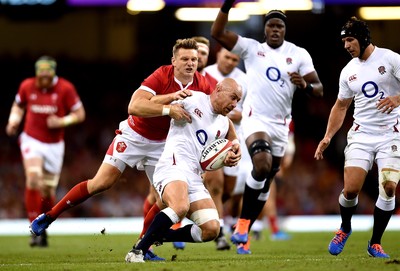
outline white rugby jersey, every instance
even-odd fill
[[[178,122],[172,119],[164,150],[158,162],[157,166],[168,165],[176,165],[183,169],[185,168],[195,172],[203,172],[199,163],[202,150],[213,141],[218,138],[225,138],[229,129],[229,121],[228,117],[219,114],[215,114],[212,110],[212,106],[210,100],[210,96],[198,91],[192,91],[192,96],[186,98],[177,102],[184,105],[185,110],[189,112],[192,119],[192,123],[182,122]]]
[[[265,42],[261,43],[256,40],[239,36],[237,42],[231,52],[238,54],[244,61],[248,83],[247,94],[243,106],[244,117],[251,115],[262,119],[266,118],[273,123],[285,124],[290,122],[292,107],[292,100],[296,86],[290,82],[290,78],[287,72],[297,72],[303,76],[315,70],[311,56],[305,49],[297,46],[290,42],[286,41],[278,48],[274,49],[268,46]]]
[[[392,128],[398,124],[399,107],[395,108],[390,114],[380,112],[376,107],[378,101],[386,97],[400,94],[400,55],[388,49],[375,47],[375,49],[365,62],[357,58],[353,58],[343,69],[340,75],[338,99],[354,98],[354,122],[359,125],[361,130],[369,132],[384,131]]]

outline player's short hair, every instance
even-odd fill
[[[360,56],[361,58],[367,46],[371,43],[371,39],[370,32],[368,26],[365,22],[360,20],[356,17],[352,16],[343,26],[340,34],[342,39],[346,37],[352,37],[358,40],[360,47]]]
[[[206,45],[208,46],[206,47],[210,47],[210,42],[206,37],[200,36],[195,36],[193,37],[192,37],[196,42],[205,44]]]
[[[198,45],[196,40],[192,38],[189,38],[185,39],[178,39],[173,47],[173,48],[172,52],[174,56],[175,56],[178,50],[181,49],[191,49],[198,50]]]
[[[264,26],[267,22],[267,21],[273,18],[277,18],[282,20],[286,26],[287,19],[286,15],[280,10],[271,10],[265,15],[264,22]]]

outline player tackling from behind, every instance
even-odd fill
[[[183,99],[191,95],[190,89],[196,89],[207,94],[211,93],[211,89],[205,78],[196,71],[198,58],[198,46],[196,41],[192,39],[181,39],[176,41],[172,51],[171,65],[161,66],[142,82],[141,86],[132,94],[128,109],[129,118],[121,122],[114,138],[96,175],[91,179],[82,182],[73,187],[51,210],[37,217],[31,224],[31,230],[35,235],[40,236],[50,224],[65,211],[83,202],[89,198],[110,188],[117,182],[127,166],[132,167],[136,166],[144,169],[150,181],[152,180],[155,166],[164,148],[166,138],[169,128],[171,117],[177,121],[184,120],[190,121],[190,116],[181,104],[169,104],[173,101]],[[144,255],[146,260],[162,260],[150,251]]]
[[[54,58],[47,56],[42,56],[35,63],[36,76],[26,79],[21,83],[11,110],[6,130],[7,135],[15,136],[26,112],[23,131],[19,137],[19,141],[26,179],[24,196],[26,209],[29,221],[32,222],[39,214],[49,211],[55,202],[55,197],[63,162],[65,149],[64,136],[64,129],[69,126],[80,123],[85,120],[85,112],[84,107],[74,85],[64,78],[57,76],[56,72],[57,64]],[[48,247],[47,234],[44,230],[42,236],[31,235],[30,246]]]
[[[192,96],[178,102],[189,112],[191,121],[183,121],[171,120],[171,126],[166,141],[165,148],[155,168],[153,184],[161,199],[157,203],[162,210],[155,217],[145,234],[126,256],[125,261],[130,262],[143,262],[145,254],[153,243],[171,242],[176,241],[198,243],[214,240],[218,235],[220,229],[219,216],[215,205],[208,191],[205,187],[202,177],[203,171],[200,165],[200,159],[203,148],[217,139],[224,138],[231,140],[234,144],[225,161],[225,166],[236,166],[241,156],[240,147],[233,123],[227,116],[236,106],[242,96],[241,88],[234,79],[227,78],[217,84],[216,89],[209,95],[200,92],[192,91]],[[195,223],[173,230],[171,226],[182,220],[186,216]]]
[[[331,110],[324,138],[320,142],[314,155],[317,160],[323,159],[323,152],[329,145],[332,138],[342,126],[348,109],[354,100],[354,123],[347,135],[347,145],[344,151],[345,156],[344,169],[344,187],[339,196],[339,204],[342,222],[340,228],[328,246],[329,253],[333,255],[340,254],[352,232],[351,219],[357,208],[358,198],[366,177],[375,162],[378,168],[379,176],[378,182],[379,194],[376,202],[373,216],[374,220],[372,236],[367,245],[367,252],[371,257],[389,258],[382,248],[381,239],[395,208],[395,194],[400,175],[400,137],[399,128],[400,80],[400,55],[388,49],[378,47],[372,44],[369,29],[366,23],[352,16],[341,29],[341,38],[345,48],[353,59],[342,69],[339,80],[339,92],[336,102]]]

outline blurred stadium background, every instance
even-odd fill
[[[83,124],[68,129],[66,135],[66,155],[58,193],[58,199],[76,183],[94,176],[118,125],[127,115],[127,106],[132,93],[151,72],[161,65],[170,63],[172,47],[176,39],[202,35],[211,39],[212,47],[209,64],[214,63],[218,46],[210,37],[211,21],[179,21],[174,14],[180,7],[219,7],[222,1],[214,0],[172,0],[164,2],[165,6],[160,11],[140,12],[127,12],[127,0],[0,0],[0,90],[0,163],[0,223],[21,222],[26,228],[27,222],[23,202],[24,176],[16,138],[7,138],[5,131],[9,111],[20,82],[25,78],[34,75],[34,61],[41,55],[51,55],[58,60],[58,74],[74,82],[86,108],[87,118]],[[343,128],[336,136],[326,154],[325,160],[316,162],[313,157],[314,151],[324,132],[330,109],[336,99],[339,72],[350,58],[343,48],[339,36],[341,26],[351,15],[358,15],[360,6],[399,6],[400,1],[376,0],[313,0],[311,10],[287,10],[288,21],[287,39],[309,50],[324,86],[325,96],[320,100],[310,99],[298,92],[294,98],[293,115],[295,123],[296,156],[292,168],[279,184],[278,213],[288,219],[303,216],[310,219],[330,215],[335,219],[339,212],[337,198],[342,186],[343,149],[346,143],[346,132],[352,121],[349,115]],[[141,217],[143,200],[148,191],[148,182],[143,173],[133,169],[127,169],[119,183],[112,189],[63,214],[61,218],[128,218]],[[368,21],[374,44],[400,52],[398,37],[400,21],[395,19],[387,20],[379,19]],[[375,168],[369,176],[361,195],[357,213],[361,218],[372,213],[377,193],[377,174]],[[229,23],[229,27],[242,35],[262,40],[263,15],[250,15],[246,21]],[[396,223],[400,213],[398,196]],[[338,226],[336,219],[332,231]]]

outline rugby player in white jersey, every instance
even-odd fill
[[[293,94],[297,90],[302,91],[313,97],[323,97],[323,86],[314,67],[311,56],[305,49],[285,40],[287,17],[282,11],[273,10],[266,14],[264,28],[265,42],[243,37],[225,28],[228,21],[228,13],[235,0],[225,0],[211,28],[211,35],[224,47],[234,53],[238,54],[244,61],[249,84],[243,107],[242,127],[248,150],[252,160],[253,168],[251,174],[246,181],[242,211],[231,239],[236,244],[241,243],[246,244],[248,240],[248,233],[251,226],[257,218],[268,198],[270,184],[278,170],[288,142],[289,126],[292,118],[291,114]]]
[[[191,122],[171,120],[170,129],[166,141],[165,148],[156,166],[153,178],[153,184],[161,199],[157,199],[157,204],[163,209],[155,217],[145,234],[126,256],[125,261],[130,262],[143,262],[144,257],[151,245],[156,242],[171,242],[175,241],[188,242],[202,242],[214,240],[218,235],[220,226],[218,213],[211,197],[204,185],[202,177],[203,172],[199,161],[202,150],[213,141],[219,138],[227,138],[235,143],[225,160],[225,165],[234,166],[239,162],[241,154],[239,142],[233,124],[226,115],[235,108],[242,96],[241,88],[234,79],[227,78],[218,84],[215,90],[209,95],[192,90],[192,96],[178,102],[191,114]],[[185,217],[191,219],[194,223],[174,230],[170,227]]]
[[[235,167],[224,167],[219,170],[207,172],[204,176],[204,181],[216,205],[220,218],[220,232],[218,236],[215,240],[217,250],[230,250],[230,245],[225,236],[224,231],[225,222],[224,221],[224,203],[230,199],[235,187],[237,175],[240,169],[240,165],[243,161],[243,156],[241,162]],[[241,86],[243,97],[234,110],[232,110],[228,116],[232,121],[241,143],[244,142],[242,135],[240,123],[242,118],[242,105],[246,95],[247,89],[247,79],[246,75],[238,66],[240,62],[240,57],[236,54],[230,52],[222,47],[217,53],[217,59],[215,64],[207,66],[204,70],[219,81],[221,81],[225,78],[233,78]]]
[[[348,238],[352,232],[351,219],[356,210],[358,202],[358,197],[369,171],[375,161],[379,174],[379,194],[376,202],[373,216],[374,220],[372,236],[368,243],[367,252],[371,257],[389,258],[382,248],[381,239],[395,208],[395,197],[396,189],[400,176],[400,135],[399,131],[400,77],[400,55],[388,49],[378,47],[372,44],[369,30],[367,24],[353,16],[344,25],[341,32],[341,38],[345,48],[353,58],[341,71],[339,82],[339,92],[336,102],[331,110],[324,138],[320,142],[314,155],[317,160],[323,159],[323,152],[329,145],[332,138],[342,126],[348,109],[354,100],[354,123],[347,135],[347,145],[344,151],[345,156],[344,171],[344,187],[338,198],[341,215],[341,225],[328,247],[330,254],[337,255],[341,253]]]

